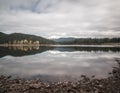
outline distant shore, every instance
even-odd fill
[[[73,45],[69,45],[55,44],[29,44],[31,45],[27,44],[0,44],[1,47],[5,47],[14,46],[12,47],[17,46],[27,46],[25,47],[29,46],[33,47],[31,46],[46,46],[50,47],[48,46],[53,47],[120,47],[120,44],[107,44],[93,45],[82,45],[74,44],[76,45],[71,44]]]

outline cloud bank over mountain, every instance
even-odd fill
[[[0,0],[0,32],[11,33],[17,32],[33,34],[38,35],[49,38],[69,37],[86,37],[120,37],[120,1],[118,0],[115,1],[111,0]]]

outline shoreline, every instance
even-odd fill
[[[113,68],[112,72],[108,73],[111,75],[108,78],[96,79],[95,76],[93,76],[90,78],[84,75],[81,75],[81,79],[75,82],[70,81],[66,81],[62,82],[61,81],[57,82],[50,82],[46,83],[41,81],[40,79],[26,80],[18,78],[16,79],[12,79],[11,76],[0,76],[0,93],[120,93],[120,59],[116,59],[116,61],[118,64],[118,66]]]
[[[41,44],[37,45],[33,44],[31,45],[27,44],[29,45],[25,44],[21,44],[23,45],[18,44],[14,45],[16,44],[5,45],[7,44],[0,44],[0,47],[17,47],[21,46],[26,47],[32,47],[36,46],[41,47],[39,46],[52,47],[120,47],[120,44],[116,44],[110,45],[112,44],[107,44],[93,45],[67,45],[53,44]]]

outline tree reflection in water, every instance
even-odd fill
[[[49,50],[54,50],[63,52],[68,51],[66,52],[80,51],[95,52],[111,52],[109,51],[114,52],[120,52],[120,47],[76,47],[78,46],[74,47],[68,47],[70,46],[66,47],[59,47],[45,46],[5,46],[3,47],[4,46],[0,47],[0,57],[3,57],[8,55],[15,56],[20,56],[29,55],[33,55],[37,53],[41,53]]]

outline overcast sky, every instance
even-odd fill
[[[120,0],[0,0],[0,32],[9,33],[15,33],[13,32],[21,33],[34,34],[40,36],[42,36],[48,38],[70,37],[77,37],[81,38],[92,37],[120,37]]]

